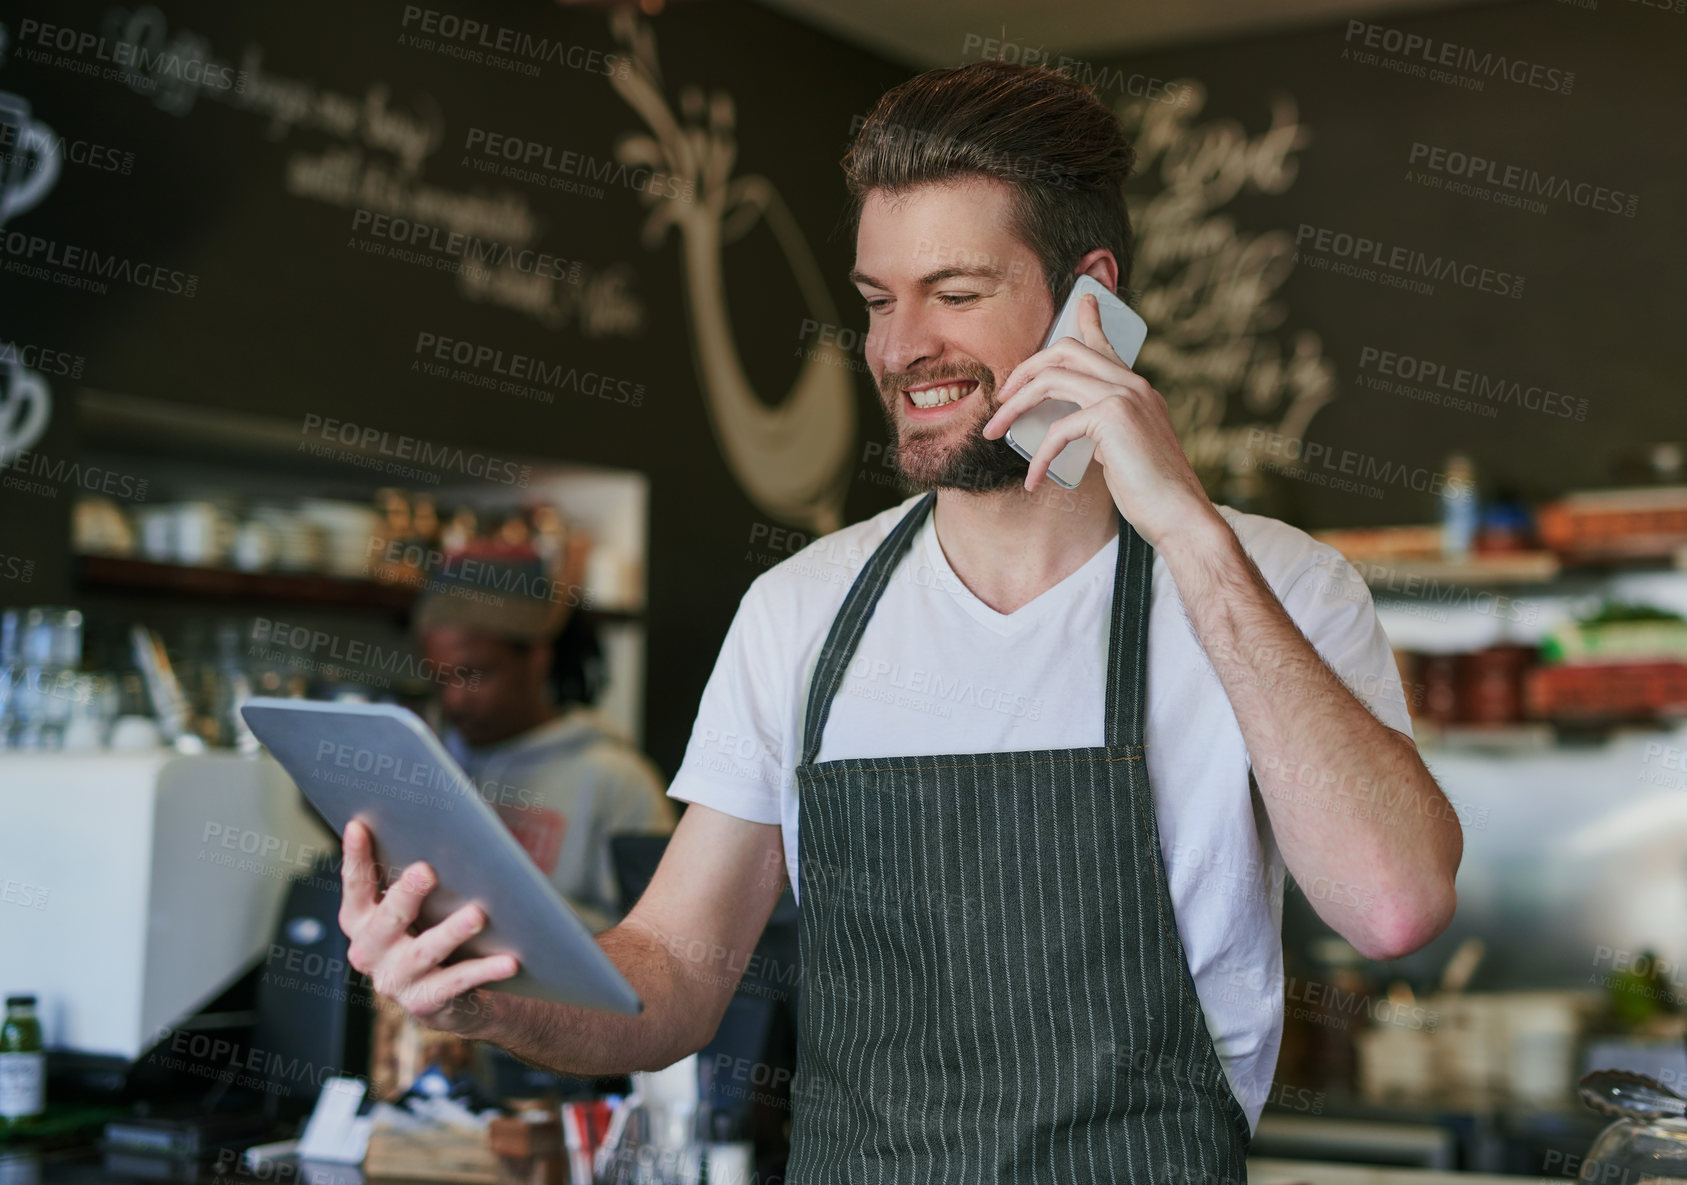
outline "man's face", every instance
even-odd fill
[[[505,740],[528,729],[543,706],[544,647],[526,648],[490,633],[457,626],[442,626],[427,630],[421,639],[426,658],[442,670],[466,672],[464,678],[444,680],[440,692],[441,709],[450,723],[471,746],[483,746]],[[479,676],[477,686],[468,686],[475,674]]]
[[[1040,347],[1054,319],[1052,301],[1036,255],[1009,231],[1011,190],[1005,183],[982,177],[924,186],[893,197],[875,189],[866,195],[859,225],[854,280],[869,310],[865,357],[880,393],[899,469],[906,484],[917,490],[951,487],[983,492],[1023,483],[1029,465],[1003,441],[983,439],[979,430],[999,405],[995,394],[1012,369]]]

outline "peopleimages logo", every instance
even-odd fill
[[[1647,767],[1640,772],[1637,779],[1666,789],[1687,789],[1687,751],[1681,747],[1654,742],[1647,742],[1641,764]],[[1653,767],[1654,758],[1658,763]]]
[[[473,127],[466,133],[464,150],[481,156],[482,160],[469,162],[480,171],[488,171],[488,166],[498,168],[500,176],[560,188],[577,179],[603,184],[610,184],[668,199],[690,202],[697,196],[693,181],[642,166],[631,166],[618,161],[600,159],[586,153]]]
[[[1455,43],[1370,22],[1354,19],[1347,22],[1344,55],[1356,44],[1366,50],[1379,50],[1400,62],[1415,68],[1404,71],[1440,81],[1449,80],[1435,78],[1433,68],[1445,68],[1487,78],[1495,78],[1565,96],[1571,93],[1575,74],[1539,63],[1460,45]]]
[[[524,274],[576,283],[581,279],[582,263],[529,248],[518,249],[510,244],[424,222],[359,208],[354,211],[351,230],[369,235],[372,240],[384,239],[404,249],[430,252],[454,262],[459,266],[477,264],[488,269],[509,268]]]
[[[148,45],[121,39],[112,39],[87,31],[43,23],[35,18],[22,18],[18,30],[19,51],[29,60],[39,60],[39,51],[54,51],[100,63],[111,63],[111,69],[122,71],[133,68],[155,78],[177,78],[194,85],[213,90],[240,91],[239,81],[232,65],[198,57],[185,58],[169,49],[160,50]]]
[[[19,365],[47,376],[82,378],[86,360],[83,356],[30,344],[0,340],[0,365]]]
[[[252,620],[250,653],[261,654],[266,660],[334,676],[352,675],[360,682],[376,682],[389,675],[473,690],[480,686],[481,671],[458,664],[449,666],[404,650],[353,638],[347,638],[318,629],[258,617]]]
[[[0,553],[0,580],[9,580],[21,583],[27,583],[32,581],[35,569],[35,560]]]
[[[390,457],[411,461],[434,470],[453,470],[478,478],[526,487],[530,479],[531,467],[451,445],[445,445],[313,413],[306,413],[301,430],[303,436],[314,436],[364,452],[376,454],[376,459]],[[332,449],[301,440],[301,449],[324,455]],[[353,456],[346,458],[355,462],[360,459]]]
[[[1317,256],[1326,256],[1352,264],[1365,265],[1395,274],[1404,280],[1419,277],[1429,280],[1443,280],[1463,288],[1514,298],[1522,298],[1524,276],[1473,263],[1428,253],[1401,245],[1391,245],[1364,236],[1301,223],[1296,232],[1297,261],[1304,254],[1310,257],[1304,262],[1313,262]]]
[[[943,672],[915,666],[904,669],[902,663],[857,653],[848,665],[851,678],[876,683],[917,696],[927,696],[987,712],[995,712],[1036,721],[1041,718],[1043,700],[963,679],[959,676],[945,676]]]
[[[405,5],[400,27],[456,43],[465,50],[474,49],[464,55],[470,60],[480,60],[478,54],[494,55],[505,54],[535,62],[549,62],[569,68],[624,79],[631,74],[631,62],[625,55],[569,44],[501,25],[489,25],[479,20],[420,6]]]
[[[1408,162],[1429,172],[1445,175],[1476,186],[1491,186],[1525,198],[1541,198],[1569,203],[1587,209],[1634,218],[1638,205],[1638,195],[1542,173],[1534,168],[1495,161],[1476,154],[1453,150],[1414,141],[1409,149]],[[1544,202],[1534,202],[1529,208],[1539,207],[1544,212]]]
[[[1064,54],[1052,54],[1045,48],[1027,46],[1011,41],[987,37],[977,33],[966,33],[963,43],[962,60],[977,52],[981,60],[992,60],[1015,64],[1046,66],[1078,85],[1103,93],[1112,91],[1153,102],[1182,105],[1190,101],[1189,89],[1166,80],[1138,73],[1126,74],[1121,68],[1098,64]],[[1033,86],[1041,80],[1033,76]]]
[[[1244,447],[1246,455],[1253,458],[1259,467],[1266,468],[1272,460],[1282,460],[1306,470],[1318,469],[1438,496],[1445,490],[1454,491],[1469,488],[1463,479],[1421,466],[1411,466],[1398,461],[1273,432],[1263,428],[1249,428],[1246,433]]]
[[[197,275],[144,260],[138,261],[77,244],[65,243],[17,231],[0,233],[0,255],[6,256],[3,270],[29,278],[46,280],[61,286],[80,288],[104,295],[109,291],[111,281],[189,298],[196,296],[199,279]]]
[[[132,173],[135,153],[79,138],[68,138],[57,133],[46,136],[44,149],[37,133],[30,136],[27,144],[21,143],[26,124],[18,123],[0,124],[0,162],[14,167],[20,155],[25,156],[37,150],[50,150],[62,161],[97,171],[114,172],[127,176]]]
[[[1664,12],[1679,15],[1687,12],[1687,0],[1626,0],[1631,4]],[[1557,0],[1561,4],[1567,4],[1573,7],[1586,10],[1598,10],[1600,0]],[[1574,1175],[1573,1168],[1569,1174]]]
[[[1347,560],[1339,555],[1328,560],[1321,556],[1314,566],[1341,565],[1321,587],[1325,595],[1363,604],[1373,603],[1375,593],[1387,593],[1412,599],[1404,603],[1393,603],[1388,608],[1395,614],[1405,613],[1441,622],[1449,619],[1444,607],[1455,607],[1482,615],[1533,625],[1539,621],[1542,607],[1537,603],[1473,588],[1467,584],[1436,580],[1418,573],[1406,572],[1383,561]]]
[[[417,588],[446,595],[474,594],[491,589],[490,595],[467,597],[496,603],[502,595],[545,600],[572,608],[593,606],[589,590],[582,586],[531,573],[498,562],[427,547],[407,539],[389,539],[372,536],[367,549],[367,556],[379,556],[380,564],[401,565],[415,573],[414,580],[391,583],[408,583]]]
[[[1534,384],[1527,384],[1469,369],[1365,345],[1360,351],[1359,366],[1363,382],[1365,372],[1410,384],[1419,384],[1444,396],[1469,396],[1494,408],[1508,404],[1581,423],[1586,417],[1589,402],[1584,398],[1572,398]]]
[[[51,889],[11,879],[7,879],[0,883],[0,902],[43,911],[47,906]]]
[[[8,451],[0,447],[0,479],[7,488],[22,489],[49,497],[56,497],[58,488],[72,485],[89,492],[136,501],[144,500],[149,484],[147,479],[116,472],[86,463],[29,450]],[[41,478],[42,482],[27,482],[25,478]]]
[[[522,354],[419,330],[413,353],[433,358],[435,362],[412,362],[412,368],[431,377],[445,377],[500,391],[505,390],[550,402],[552,389],[636,407],[642,404],[646,385],[592,371],[555,364]],[[490,373],[479,378],[450,370],[448,363]],[[526,382],[537,383],[543,389],[536,391],[520,385]]]

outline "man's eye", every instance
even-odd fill
[[[973,293],[945,293],[939,295],[939,299],[950,307],[962,307],[974,302],[979,299],[979,294]],[[887,297],[864,301],[865,308],[870,312],[876,312],[880,311],[891,303]]]

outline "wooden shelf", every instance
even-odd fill
[[[1551,723],[1534,721],[1500,725],[1444,725],[1413,719],[1413,733],[1422,748],[1439,751],[1516,753],[1550,750],[1558,744],[1558,731]]]
[[[1558,559],[1551,552],[1523,552],[1479,556],[1463,561],[1427,559],[1360,560],[1352,561],[1365,575],[1368,584],[1384,586],[1388,591],[1396,591],[1405,582],[1475,585],[1543,583],[1558,577],[1562,569]]]
[[[75,562],[77,583],[83,588],[98,591],[187,597],[204,600],[281,603],[315,608],[372,609],[398,613],[408,610],[416,595],[412,588],[315,574],[274,571],[255,572],[164,563],[119,556],[78,555]]]
[[[399,614],[409,611],[417,591],[407,586],[315,574],[274,571],[255,572],[164,563],[117,556],[83,554],[75,558],[77,584],[85,590],[126,595],[181,597],[205,601],[284,604],[319,609],[370,610]],[[597,621],[642,622],[642,609],[595,608],[583,609]]]

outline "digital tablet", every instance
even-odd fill
[[[482,908],[487,925],[446,960],[447,965],[468,957],[512,954],[521,963],[517,975],[481,985],[487,989],[630,1015],[642,1012],[642,1001],[586,927],[513,836],[470,779],[419,717],[398,706],[254,697],[240,709],[248,725],[338,835],[354,817],[365,823],[374,837],[374,862],[393,880],[413,861],[427,861],[438,881],[424,901],[418,924],[430,927],[470,901]]]

